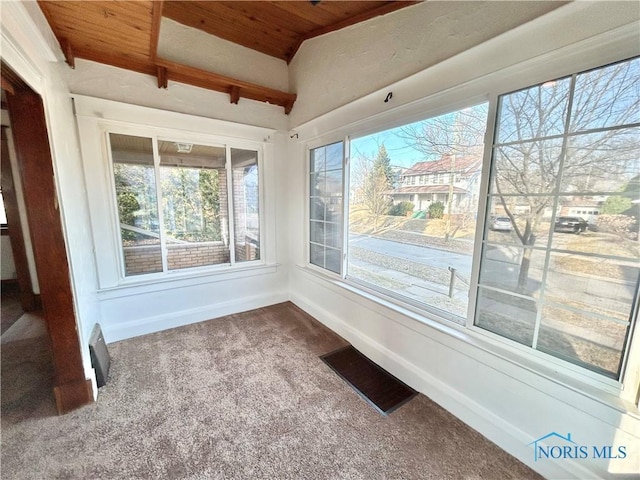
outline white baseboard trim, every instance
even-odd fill
[[[105,322],[101,325],[106,339],[107,344],[134,337],[213,319],[227,315],[239,313],[250,310],[289,301],[289,294],[278,292],[242,298],[192,309],[178,311],[160,315],[133,320],[115,325]]]
[[[444,382],[418,367],[401,356],[385,347],[351,326],[327,310],[297,293],[291,292],[290,299],[293,303],[349,342],[372,360],[413,388],[431,399],[504,450],[546,478],[574,479],[600,478],[596,474],[583,465],[571,460],[563,460],[562,464],[554,461],[534,462],[532,447],[527,446],[531,440],[531,436],[483,406],[470,397],[451,387]]]

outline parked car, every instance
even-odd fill
[[[570,232],[578,234],[587,230],[588,225],[587,221],[580,217],[571,217],[561,216],[556,219],[554,227],[554,232]]]
[[[512,223],[509,217],[498,216],[496,217],[492,217],[489,226],[491,230],[498,231],[512,231],[513,227]]]

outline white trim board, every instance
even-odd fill
[[[107,344],[135,337],[191,324],[215,319],[224,316],[239,313],[284,302],[289,299],[288,294],[280,292],[252,296],[197,308],[133,320],[112,326],[106,321],[102,326]]]

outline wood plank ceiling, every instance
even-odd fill
[[[280,59],[290,62],[305,40],[418,3],[414,1],[157,1],[68,1],[38,0],[39,5],[61,45],[67,61],[72,68],[76,57],[157,76],[159,88],[167,88],[170,80],[228,93],[232,102],[237,103],[240,97],[281,105],[288,115],[296,98],[294,93],[284,92],[253,84],[158,58],[157,51],[161,17],[166,17],[188,26]]]

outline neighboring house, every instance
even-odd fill
[[[389,193],[392,197],[394,203],[409,201],[414,204],[414,210],[426,210],[432,203],[441,202],[447,206],[449,199],[449,194],[453,192],[452,213],[464,213],[477,203],[482,162],[481,156],[470,156],[444,155],[439,160],[420,162],[415,164],[400,175],[400,185]]]
[[[566,202],[566,204],[559,206],[559,211],[558,216],[577,216],[582,218],[591,224],[595,224],[601,208],[604,199],[600,199],[591,197],[574,197]]]

